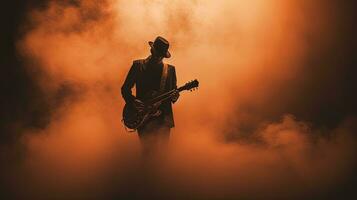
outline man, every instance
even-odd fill
[[[169,43],[165,38],[158,36],[154,42],[149,41],[151,55],[145,59],[137,60],[134,61],[122,87],[121,92],[124,99],[128,104],[134,104],[137,108],[143,105],[138,99],[147,98],[148,95],[154,91],[161,92],[169,91],[177,88],[175,67],[171,65],[168,65],[163,62],[163,58],[169,58],[172,56],[168,50],[169,48]],[[138,128],[138,134],[143,147],[144,154],[150,154],[163,145],[166,145],[169,139],[170,133],[170,129],[174,127],[174,123],[172,107],[172,103],[176,102],[179,97],[179,93],[177,91],[173,96],[171,100],[162,103],[159,108],[161,114],[150,119],[144,124]],[[136,90],[136,98],[132,93],[132,89],[135,84]]]

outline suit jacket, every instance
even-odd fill
[[[147,95],[153,91],[159,91],[163,67],[163,63],[153,64],[149,62],[150,58],[149,56],[148,58],[134,61],[128,73],[124,83],[121,89],[122,96],[127,103],[131,103],[135,98],[135,97],[132,93],[132,89],[135,85],[136,89],[136,98],[140,99],[147,97]],[[170,101],[166,101],[158,108],[163,112],[160,116],[152,119],[162,125],[170,127],[174,127],[174,121],[172,107],[172,103],[175,103]],[[168,65],[168,69],[167,78],[165,85],[165,91],[169,91],[173,89],[177,88],[177,83],[176,76],[175,67],[171,65]]]

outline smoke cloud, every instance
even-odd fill
[[[355,117],[347,118],[334,128],[315,127],[313,123],[292,115],[305,107],[297,104],[306,97],[293,92],[306,75],[306,61],[311,52],[310,42],[322,49],[328,47],[334,40],[334,34],[322,34],[333,30],[333,24],[325,23],[332,18],[329,7],[318,1],[273,0],[231,1],[148,1],[144,0],[122,1],[79,1],[49,2],[43,7],[30,9],[23,27],[25,34],[17,43],[17,49],[26,62],[26,69],[44,93],[52,114],[46,117],[48,122],[44,128],[25,129],[20,140],[26,152],[22,162],[6,177],[12,190],[18,191],[13,195],[18,198],[33,197],[39,199],[55,198],[62,199],[139,198],[146,197],[176,199],[286,199],[311,197],[326,198],[329,188],[339,186],[347,180],[356,165]],[[176,126],[172,132],[170,147],[166,156],[147,165],[142,163],[137,135],[127,133],[121,123],[121,110],[124,104],[120,94],[120,88],[133,60],[146,57],[150,51],[147,42],[159,35],[163,36],[171,42],[170,50],[173,56],[167,62],[176,66],[179,86],[196,77],[201,82],[198,92],[183,93],[174,107]]]

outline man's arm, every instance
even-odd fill
[[[134,63],[133,63],[129,71],[122,87],[121,88],[121,93],[126,103],[134,102],[135,96],[132,95],[132,90],[131,90],[136,82],[137,72],[137,65]]]

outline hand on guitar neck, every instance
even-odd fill
[[[171,101],[174,103],[177,101],[180,95],[178,90],[175,90],[173,94],[172,95]]]

